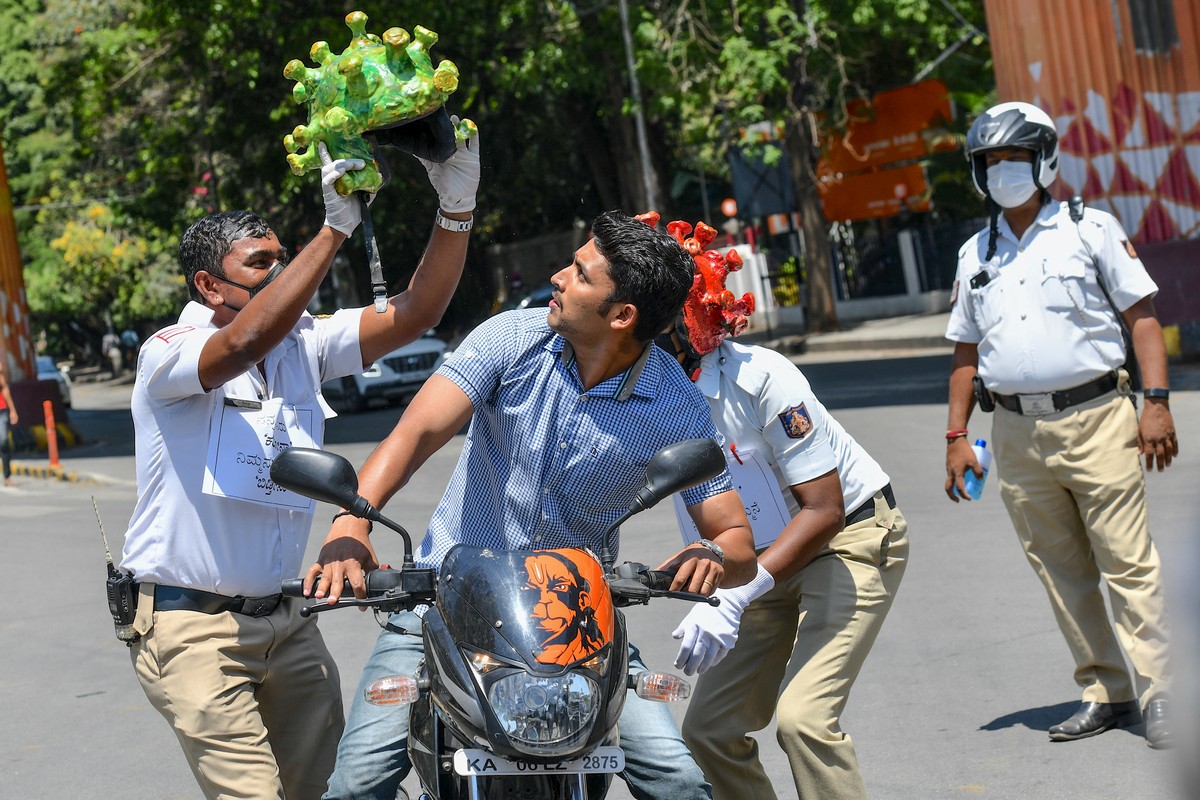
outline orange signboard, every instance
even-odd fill
[[[828,162],[828,169],[834,173],[854,173],[898,162],[919,159],[931,153],[958,147],[955,138],[945,135],[944,129],[954,117],[947,87],[939,80],[932,79],[878,93],[869,99],[850,102],[847,108],[850,119],[844,130],[828,131],[823,135],[823,161]]]
[[[833,221],[859,220],[894,216],[903,211],[929,211],[931,207],[931,190],[927,181],[924,167],[918,163],[895,168],[857,174],[836,176],[827,173],[819,176],[818,186],[826,219]]]

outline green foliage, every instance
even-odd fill
[[[107,206],[96,204],[86,208],[80,218],[68,221],[59,237],[50,242],[51,251],[25,274],[30,305],[45,314],[104,323],[106,311],[117,328],[132,327],[142,319],[158,319],[170,315],[186,297],[183,278],[168,259],[160,243],[127,233],[127,227],[117,224],[113,211]]]
[[[0,8],[0,122],[35,324],[99,338],[105,308],[127,322],[171,316],[180,299],[174,265],[176,241],[188,224],[217,209],[249,208],[265,216],[293,251],[312,238],[323,216],[316,177],[292,175],[279,141],[305,119],[283,67],[315,41],[344,42],[346,12],[361,9],[374,29],[423,26],[442,34],[435,53],[459,66],[459,87],[446,107],[479,123],[484,170],[468,267],[445,326],[470,326],[490,310],[494,287],[483,248],[569,228],[609,207],[640,211],[642,192],[618,2],[553,0],[414,0],[401,6],[387,0],[331,4],[291,0],[10,0]],[[838,125],[847,100],[904,84],[956,45],[931,74],[945,81],[960,104],[960,125],[987,103],[993,83],[978,0],[630,0],[628,10],[654,170],[674,192],[663,215],[699,218],[698,172],[712,189],[728,179],[726,151],[752,124],[771,120],[795,127],[815,113]],[[436,199],[416,159],[389,153],[391,180],[372,208],[387,280],[393,288],[406,284],[428,239]],[[342,249],[355,273],[366,273],[364,249],[358,237]],[[951,166],[936,175],[939,209],[941,192],[967,179]],[[352,293],[343,302],[366,302]]]
[[[784,307],[800,305],[800,277],[799,260],[795,255],[782,262],[779,268],[779,275],[773,280],[771,288],[776,302]]]
[[[848,101],[907,83],[965,35],[970,35],[966,45],[958,47],[930,76],[941,78],[959,101],[967,100],[966,112],[982,108],[981,96],[994,85],[990,60],[976,31],[984,26],[982,6],[973,0],[829,0],[806,2],[759,0],[694,2],[661,3],[646,43],[663,65],[646,79],[662,78],[652,86],[655,98],[670,97],[670,103],[658,103],[657,110],[675,115],[682,146],[700,148],[700,161],[717,175],[725,171],[725,149],[746,126],[765,121],[794,123],[803,112],[822,116],[824,125],[844,126]],[[804,84],[795,85],[798,68]]]

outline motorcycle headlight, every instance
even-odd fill
[[[523,752],[540,756],[562,756],[573,752],[587,739],[597,717],[600,700],[599,685],[589,676],[572,673],[551,677],[535,676],[522,671],[499,678],[487,691],[489,703],[512,744]]]

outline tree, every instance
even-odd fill
[[[72,319],[91,329],[103,330],[110,324],[120,328],[131,327],[141,319],[158,319],[171,314],[186,294],[182,277],[169,260],[160,244],[129,233],[124,225],[118,225],[112,209],[96,203],[86,209],[81,219],[67,221],[61,235],[49,244],[59,260],[44,259],[27,272],[27,289],[30,305],[45,315],[62,319]]]
[[[971,109],[977,106],[980,89],[994,84],[986,51],[980,56],[983,7],[967,0],[717,0],[708,2],[661,2],[656,17],[644,23],[640,38],[653,44],[661,59],[661,71],[646,75],[654,89],[659,113],[676,121],[682,146],[697,154],[705,168],[722,174],[725,152],[737,141],[735,132],[757,122],[782,122],[785,130],[784,145],[797,195],[804,232],[808,293],[807,324],[812,331],[836,327],[828,247],[828,222],[824,219],[816,189],[815,167],[822,130],[845,125],[847,101],[905,83],[952,46],[954,56],[938,63],[938,73],[954,92],[969,97]],[[960,39],[971,44],[966,49],[954,46]]]
[[[291,175],[281,139],[306,115],[292,100],[282,67],[322,39],[339,52],[350,40],[341,18],[351,9],[367,12],[370,32],[419,23],[441,34],[433,57],[453,59],[461,70],[460,87],[447,105],[452,112],[475,119],[482,130],[484,177],[466,274],[447,315],[447,326],[471,325],[491,310],[492,287],[482,247],[569,228],[609,207],[641,212],[645,203],[632,118],[617,2],[555,0],[414,0],[401,10],[386,0],[344,0],[335,7],[298,0],[11,0],[0,12],[0,115],[23,254],[37,291],[36,320],[80,324],[55,294],[90,296],[93,272],[121,276],[136,286],[111,300],[153,314],[179,237],[188,224],[216,209],[248,208],[263,214],[292,250],[310,239],[323,216],[315,177]],[[836,125],[846,100],[904,82],[954,42],[983,13],[974,0],[652,0],[629,4],[635,65],[644,96],[655,181],[661,187],[679,185],[678,176],[698,173],[726,181],[725,155],[742,128],[759,121],[784,122],[785,148],[801,193],[809,255],[809,300],[833,308],[831,291],[818,285],[829,271],[812,260],[824,257],[822,222],[809,177],[818,115]],[[433,200],[423,170],[407,155],[391,154],[392,178],[371,208],[387,281],[395,288],[406,283],[429,236]],[[973,42],[937,67],[955,92],[990,89],[986,60]],[[101,263],[85,269],[66,260],[67,247],[101,230],[92,207],[104,208],[104,231],[91,252]],[[341,274],[365,275],[365,251],[357,238],[342,250],[351,263]],[[684,195],[665,193],[666,217],[698,213]],[[145,252],[147,268],[130,272],[114,253]],[[810,320],[820,327],[833,322],[820,305],[811,305]],[[366,302],[352,285],[340,303]]]

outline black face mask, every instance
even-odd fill
[[[676,321],[674,327],[674,339],[671,332],[664,332],[653,340],[661,348],[681,362],[682,367],[689,378],[694,382],[699,378],[701,355],[693,349],[687,336],[687,331],[681,316]],[[682,346],[676,346],[676,338]]]
[[[282,273],[286,266],[286,261],[280,260],[269,270],[261,281],[255,287],[249,287],[224,277],[213,276],[229,284],[242,289],[248,293],[250,299],[252,299]],[[226,306],[235,311],[241,311],[244,307],[233,306],[231,303],[225,302]]]

